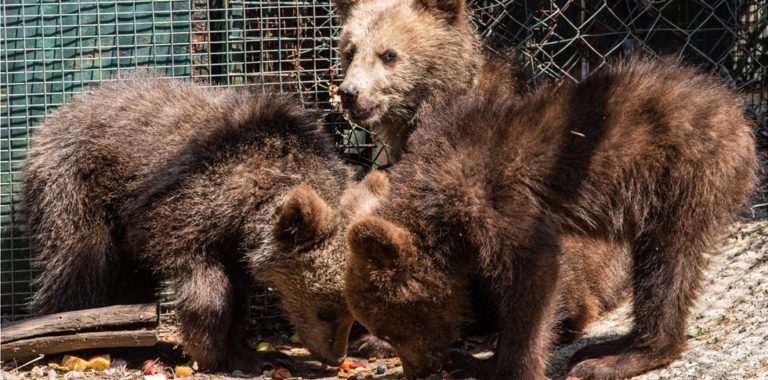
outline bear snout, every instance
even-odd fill
[[[355,86],[343,84],[339,87],[338,92],[341,97],[342,103],[344,109],[349,110],[356,108],[357,104],[357,99],[359,91]]]

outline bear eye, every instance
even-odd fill
[[[389,51],[384,52],[380,57],[382,61],[386,64],[390,64],[397,60],[398,56],[397,53],[391,50],[387,50]]]
[[[353,48],[349,48],[344,54],[345,54],[345,58],[349,61],[352,61],[356,52],[357,51]]]
[[[336,320],[338,316],[336,312],[332,310],[320,310],[317,315],[318,319],[322,321],[323,322],[332,322]]]

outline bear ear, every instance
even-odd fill
[[[397,267],[406,268],[414,263],[416,256],[416,249],[413,243],[412,235],[407,231],[383,219],[372,216],[367,216],[353,223],[349,228],[347,238],[352,259],[370,261],[376,266],[385,267]]]
[[[283,201],[277,208],[277,221],[274,227],[274,235],[277,240],[292,248],[305,247],[323,240],[331,236],[337,227],[337,217],[333,211],[316,193],[311,187],[302,184],[295,187],[288,192]]]
[[[379,196],[383,195],[389,190],[390,184],[389,178],[385,172],[380,170],[373,170],[365,176],[361,183],[367,189],[374,195]]]
[[[466,5],[466,0],[416,0],[417,3],[427,10],[432,12],[441,18],[445,19],[451,25],[467,15],[465,13]]]
[[[389,191],[389,178],[384,172],[375,170],[370,173],[359,183],[352,186],[345,190],[341,198],[341,209],[344,215],[348,219],[352,219],[353,217],[367,213],[377,205],[379,201]]]
[[[332,0],[332,2],[335,7],[335,12],[338,17],[344,22],[352,8],[356,5],[363,0]]]

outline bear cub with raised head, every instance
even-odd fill
[[[336,364],[345,357],[349,330],[353,321],[341,295],[346,245],[344,236],[345,216],[358,206],[369,207],[377,189],[368,182],[353,186],[349,169],[338,159],[331,141],[321,130],[314,113],[304,110],[294,99],[272,94],[257,94],[245,89],[207,89],[182,81],[140,78],[110,82],[77,96],[45,119],[31,146],[24,173],[23,198],[27,219],[37,248],[37,267],[42,270],[30,303],[30,312],[44,314],[116,304],[152,301],[159,281],[169,279],[175,292],[177,313],[185,351],[203,367],[254,370],[279,358],[250,350],[245,339],[248,288],[252,278],[276,286],[287,316],[310,351],[326,363]],[[345,212],[339,212],[343,188],[348,187],[350,193]]]
[[[634,325],[630,333],[613,341],[586,346],[574,355],[570,375],[582,380],[627,378],[667,364],[679,357],[685,346],[688,313],[701,286],[707,256],[727,224],[735,219],[755,188],[757,160],[750,123],[743,116],[741,99],[716,79],[673,61],[632,59],[609,67],[581,83],[539,89],[521,99],[511,100],[501,94],[471,92],[457,101],[431,107],[408,142],[419,149],[404,155],[391,172],[390,191],[372,212],[348,226],[350,253],[345,286],[352,315],[374,334],[391,343],[401,357],[408,378],[425,376],[441,367],[451,343],[471,317],[470,282],[479,272],[495,296],[499,334],[496,356],[485,364],[493,366],[480,378],[542,380],[556,331],[579,330],[601,309],[623,294],[625,280],[631,289]],[[598,248],[595,254],[563,247],[561,236],[578,236]],[[601,244],[618,247],[613,254]]]
[[[465,93],[474,87],[496,87],[508,97],[516,91],[516,71],[507,58],[484,47],[471,24],[464,0],[333,0],[342,19],[342,28],[339,47],[345,77],[338,89],[344,109],[351,120],[378,133],[389,147],[390,160],[396,161],[405,147],[406,138],[419,124],[419,114],[426,105],[444,99],[450,99]]]

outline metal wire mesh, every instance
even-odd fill
[[[637,0],[606,1],[586,0],[557,1],[494,1],[480,0],[473,3],[475,25],[491,46],[503,48],[511,46],[517,47],[530,74],[532,84],[545,80],[582,80],[618,56],[640,52],[653,56],[674,54],[683,56],[684,60],[721,75],[734,87],[750,96],[751,110],[764,125],[765,121],[768,60],[768,2],[764,0]]]
[[[18,199],[21,171],[29,142],[41,117],[89,85],[111,79],[124,70],[148,68],[162,75],[188,78],[212,86],[258,85],[275,90],[297,93],[307,105],[332,112],[329,91],[331,84],[339,82],[338,53],[334,48],[339,25],[328,2],[260,0],[85,0],[74,2],[60,0],[1,0],[0,5],[0,241],[0,313],[4,319],[25,317],[24,302],[30,291],[29,282],[33,275],[30,265],[31,250]],[[750,97],[750,111],[764,128],[767,110],[768,28],[767,0],[700,0],[544,1],[470,0],[474,24],[492,47],[505,50],[512,47],[519,53],[532,83],[583,79],[618,55],[640,50],[649,54],[679,54],[708,70],[717,72]],[[351,162],[366,168],[387,161],[386,153],[365,130],[350,126],[339,113],[330,112],[326,120],[330,130],[336,133],[340,153]],[[256,323],[274,319],[279,310],[272,292],[264,287],[251,306]]]
[[[23,305],[30,291],[29,282],[33,274],[30,267],[31,250],[18,199],[22,168],[30,137],[40,118],[87,85],[113,77],[121,70],[139,67],[151,68],[171,76],[188,76],[192,73],[191,57],[188,51],[190,40],[190,9],[188,1],[178,0],[154,1],[82,1],[78,2],[5,0],[0,3],[0,105],[1,109],[0,150],[0,252],[0,311],[3,317],[19,317],[25,314]]]

